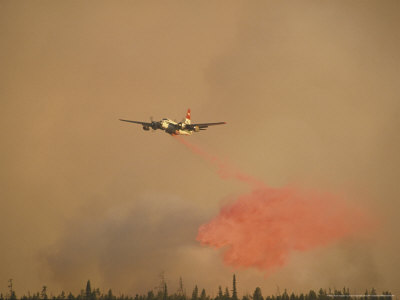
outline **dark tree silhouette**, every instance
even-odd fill
[[[198,298],[198,289],[197,284],[194,289],[192,294],[192,298],[190,299],[194,300],[197,300]]]
[[[71,292],[68,294],[68,295],[67,299],[70,300],[74,300],[75,298]]]
[[[315,292],[316,291],[310,290],[309,294],[308,295],[308,300],[317,300],[317,296]]]
[[[179,280],[179,285],[178,289],[177,294],[179,300],[184,300],[186,299],[185,290],[184,292],[182,277],[180,277]]]
[[[8,287],[9,287],[10,300],[16,300],[17,298],[14,290],[13,289],[13,279],[10,278],[8,281],[9,283]]]
[[[284,300],[289,300],[289,296],[286,289],[284,289],[284,293],[281,295],[281,299]]]
[[[168,298],[167,284],[164,282],[163,292],[163,296],[162,298],[163,300],[167,300]]]
[[[82,289],[80,293],[75,297],[70,291],[67,296],[63,290],[58,296],[47,296],[47,287],[43,286],[41,292],[37,292],[32,294],[28,293],[28,296],[24,295],[18,298],[15,293],[12,280],[9,280],[9,291],[6,296],[0,292],[0,300],[14,300],[18,299],[25,300],[186,300],[186,297],[182,299],[183,284],[180,278],[180,286],[176,293],[168,295],[167,284],[163,280],[163,284],[154,289],[158,292],[156,297],[153,290],[148,291],[147,294],[135,294],[135,297],[121,294],[117,296],[113,295],[111,289],[106,293],[102,294],[99,288],[93,288],[89,280],[87,282],[86,289]],[[306,294],[294,294],[293,292],[289,295],[286,289],[281,295],[272,295],[265,297],[265,300],[334,300],[328,295],[338,295],[343,300],[394,300],[390,291],[384,291],[378,295],[377,291],[373,287],[371,290],[367,289],[364,296],[361,299],[350,295],[350,290],[346,287],[342,289],[329,290],[329,294],[323,289],[318,289],[318,296],[312,289]],[[202,289],[199,297],[199,288],[196,284],[190,300],[231,300],[238,297],[236,287],[236,277],[234,274],[233,281],[232,297],[230,298],[228,286],[223,294],[221,286],[219,286],[217,296],[213,299],[206,293],[205,289]],[[252,296],[248,295],[243,295],[242,300],[264,300],[260,287],[256,287]]]
[[[85,299],[90,300],[92,297],[92,292],[90,280],[88,280],[86,285],[85,294]]]
[[[221,284],[218,288],[218,292],[216,297],[215,300],[222,300],[223,298],[223,294]]]
[[[236,277],[234,273],[233,276],[233,283],[232,296],[232,300],[238,300],[237,292],[236,283]]]
[[[200,296],[200,300],[207,300],[207,297],[205,289],[203,288]]]
[[[376,296],[377,294],[375,288],[372,288],[370,292],[370,299],[368,300],[378,300],[378,297]]]
[[[41,296],[41,299],[46,300],[48,299],[47,292],[47,286],[43,286],[42,289],[40,296]]]
[[[260,287],[256,287],[256,288],[253,294],[253,300],[264,300]]]
[[[226,300],[230,300],[230,296],[228,287],[226,287],[225,292],[223,296],[223,299]]]
[[[150,300],[154,300],[155,298],[154,292],[153,291],[149,291],[147,295],[147,298],[145,299]],[[108,292],[111,293],[111,290]],[[111,298],[109,299],[111,300]]]

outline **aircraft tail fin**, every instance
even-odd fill
[[[186,117],[185,119],[185,123],[187,124],[191,124],[191,112],[190,107],[187,111]]]

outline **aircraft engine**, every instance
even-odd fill
[[[143,126],[143,130],[148,131],[151,129],[147,126]]]
[[[159,128],[159,124],[156,122],[152,121],[150,127],[151,125],[151,128],[155,130]]]
[[[195,132],[199,132],[200,130],[199,126],[194,126],[194,130]]]
[[[178,131],[178,129],[175,125],[171,124],[169,124],[167,128],[165,130],[167,133],[172,134],[176,132],[177,129]]]

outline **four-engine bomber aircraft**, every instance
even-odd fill
[[[144,130],[148,131],[151,127],[154,130],[159,129],[163,130],[167,133],[171,135],[190,135],[194,132],[198,132],[201,130],[205,130],[210,126],[226,124],[226,122],[207,123],[203,123],[191,124],[191,113],[190,109],[188,109],[186,117],[183,121],[178,123],[169,119],[164,118],[160,121],[154,122],[156,121],[146,122],[134,121],[130,120],[118,119],[121,121],[133,123],[142,125]]]

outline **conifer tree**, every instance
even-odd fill
[[[289,296],[286,289],[284,289],[284,292],[281,297],[282,300],[289,300]]]
[[[8,285],[9,289],[10,296],[9,300],[16,300],[17,298],[14,290],[13,289],[13,279],[9,279],[9,287]]]
[[[316,295],[315,291],[311,290],[310,291],[308,295],[308,299],[311,300],[315,300],[317,299],[317,295]]]
[[[179,300],[185,300],[186,298],[186,294],[184,290],[182,278],[181,276],[179,279],[179,286],[177,292],[176,299]]]
[[[154,293],[152,290],[148,292],[146,300],[154,300],[155,296],[154,297]],[[109,294],[111,291],[110,289]]]
[[[47,292],[47,286],[43,286],[42,288],[41,295],[41,299],[46,300],[48,299]]]
[[[375,288],[372,288],[370,292],[371,298],[370,296],[370,300],[376,300],[379,298],[375,295],[377,295]]]
[[[363,295],[365,295],[364,299],[367,300],[369,299],[369,296],[368,289],[366,289],[365,294]]]
[[[253,294],[253,300],[264,300],[262,294],[260,287],[256,287],[256,288]]]
[[[200,296],[200,300],[206,300],[207,298],[206,292],[204,288],[203,288]]]
[[[65,300],[65,293],[66,292],[62,291],[58,298],[60,300]]]
[[[163,300],[167,300],[168,298],[167,285],[168,284],[164,283],[163,298]]]
[[[229,300],[230,298],[230,296],[228,287],[226,287],[225,292],[223,298],[225,300]]]
[[[236,283],[236,277],[234,273],[233,278],[233,283],[232,296],[232,300],[238,300],[237,292]]]
[[[217,299],[222,300],[223,299],[223,295],[222,288],[223,287],[219,286],[218,291]]]
[[[88,280],[86,286],[85,295],[85,299],[91,299],[92,292],[90,280]]]
[[[318,300],[323,300],[327,299],[326,292],[326,291],[321,288],[320,289],[318,293]]]
[[[198,298],[198,289],[197,284],[194,289],[192,294],[192,298],[190,299],[194,300],[197,300]]]

